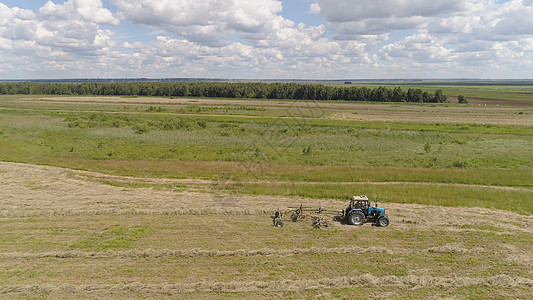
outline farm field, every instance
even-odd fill
[[[0,95],[0,297],[8,299],[27,298],[61,299],[80,298],[153,298],[216,299],[285,297],[290,299],[451,298],[528,299],[533,292],[533,105],[526,99],[507,99],[510,104],[484,105],[328,102],[269,100],[133,97],[65,97],[41,95]],[[360,227],[345,225],[330,219],[328,228],[313,229],[309,219],[294,223],[286,219],[283,229],[272,226],[272,212],[301,204],[340,211],[346,206],[348,196],[366,194],[386,209],[392,224],[384,229],[367,224]],[[528,104],[516,106],[513,100]]]

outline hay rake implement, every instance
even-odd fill
[[[324,209],[321,205],[317,208],[300,205],[295,207],[291,207],[283,213],[279,208],[272,217],[273,225],[277,227],[283,227],[283,215],[290,215],[292,222],[298,222],[308,219],[312,219],[312,226],[317,229],[329,226],[328,217],[332,215],[331,220],[335,220],[340,222],[358,226],[368,223],[381,227],[387,227],[389,224],[389,218],[385,213],[385,209],[377,206],[379,205],[376,199],[376,206],[372,206],[367,196],[362,195],[360,196],[351,196],[349,205],[346,209],[341,211]]]
[[[271,217],[273,220],[273,225],[277,227],[283,227],[283,215],[290,215],[291,222],[299,222],[310,219],[313,227],[317,229],[329,226],[329,222],[325,216],[325,213],[333,212],[332,210],[328,210],[324,209],[321,205],[317,208],[300,205],[296,207],[288,207],[290,208],[283,213],[279,208]],[[333,211],[337,214],[341,213],[338,211]]]

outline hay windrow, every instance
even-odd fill
[[[76,285],[67,284],[57,285],[47,284],[25,285],[14,285],[0,286],[0,295],[20,294],[25,295],[60,294],[70,294],[119,293],[174,294],[201,292],[234,292],[302,291],[304,290],[352,288],[357,287],[373,287],[382,286],[414,289],[431,288],[453,288],[473,286],[516,288],[533,288],[533,280],[520,277],[511,277],[507,275],[500,275],[482,278],[417,276],[413,275],[401,276],[376,276],[367,274],[354,277],[345,277],[302,280],[254,281],[212,282],[201,282],[189,284],[146,284],[137,282],[125,284],[98,284]]]
[[[72,209],[64,210],[25,210],[19,211],[15,210],[7,211],[0,211],[0,217],[7,218],[18,218],[39,217],[62,216],[120,216],[137,215],[156,216],[160,215],[181,216],[187,215],[200,216],[265,216],[272,213],[272,210],[252,209],[244,209],[216,208],[211,209],[170,209],[166,210],[160,209],[104,209],[96,210],[82,209],[76,210]]]
[[[187,250],[173,250],[169,249],[157,250],[153,249],[97,252],[88,252],[76,250],[64,251],[54,251],[39,253],[22,253],[18,252],[6,253],[0,253],[0,258],[9,259],[25,259],[58,258],[62,259],[73,258],[86,258],[97,259],[120,258],[151,258],[174,257],[227,257],[266,256],[285,257],[299,255],[342,254],[354,254],[377,253],[390,255],[405,252],[397,249],[393,250],[382,247],[371,247],[365,248],[354,246],[346,246],[348,247],[326,248],[319,248],[315,247],[307,248],[283,249],[273,249],[269,248],[257,249],[244,249],[228,251],[218,250],[193,249]]]
[[[476,254],[480,253],[484,251],[484,247],[476,247],[468,249],[461,246],[461,245],[453,243],[449,243],[451,244],[447,244],[440,246],[430,248],[426,250],[431,253],[441,254],[446,253],[452,253],[471,254]]]

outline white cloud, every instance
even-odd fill
[[[455,59],[453,52],[445,48],[444,45],[426,32],[422,32],[408,37],[400,41],[385,46],[379,51],[385,60],[391,61],[397,58],[406,58],[411,59],[417,62],[429,62],[433,63],[451,61]]]
[[[320,6],[317,2],[310,4],[309,12],[313,14],[319,14],[321,10]]]
[[[524,38],[524,39],[520,41],[520,45],[521,43],[523,46],[523,50],[526,51],[533,51],[533,38]]]
[[[0,54],[3,58],[2,63],[11,67],[1,70],[3,78],[7,76],[11,78],[41,76],[63,70],[69,71],[62,74],[73,74],[85,67],[89,69],[93,68],[101,56],[110,52],[115,43],[112,39],[113,32],[99,28],[99,24],[118,25],[118,19],[114,18],[109,10],[103,8],[101,1],[86,1],[70,0],[61,5],[48,1],[39,9],[38,14],[30,10],[24,10],[16,7],[10,8],[0,2]]]
[[[419,0],[361,0],[357,1],[345,0],[316,0],[320,7],[322,16],[328,21],[333,22],[347,22],[370,18],[398,18],[418,16],[425,17],[444,15],[462,10],[465,0],[435,0],[431,1]]]
[[[0,36],[13,41],[30,41],[36,45],[49,47],[51,51],[55,50],[81,52],[88,54],[101,48],[109,46],[112,42],[110,38],[112,32],[100,29],[98,24],[118,24],[118,20],[113,18],[109,10],[103,8],[101,0],[93,1],[70,0],[62,4],[55,4],[49,1],[39,9],[39,16],[30,10],[24,10],[17,8],[10,8],[0,3]]]
[[[515,40],[521,36],[533,34],[533,20],[530,15],[533,15],[533,7],[528,5],[522,0],[512,0],[500,5],[492,1],[485,0],[469,4],[467,9],[462,14],[450,17],[444,17],[435,21],[429,28],[432,33],[439,34],[464,35],[468,33],[470,40],[481,40],[496,41]]]
[[[102,0],[70,0],[74,2],[75,11],[87,21],[92,22],[99,24],[119,26],[119,20],[115,18],[111,12],[107,9],[103,8]]]
[[[24,13],[25,19],[19,17],[21,10],[0,5],[0,16],[4,16],[0,22],[0,50],[5,64],[24,66],[16,70],[4,68],[2,76],[17,77],[17,72],[24,70],[18,77],[33,77],[45,70],[49,77],[103,77],[107,76],[142,77],[180,77],[184,76],[277,78],[282,77],[321,77],[325,74],[343,74],[350,71],[353,66],[367,63],[371,60],[365,52],[365,44],[355,41],[332,41],[325,38],[325,26],[307,26],[303,23],[297,24],[279,15],[281,8],[279,1],[226,1],[224,6],[221,0],[215,3],[221,7],[226,7],[206,16],[201,9],[205,3],[182,2],[184,11],[173,10],[168,5],[177,5],[161,2],[123,2],[118,14],[122,18],[156,28],[162,33],[184,33],[182,37],[173,38],[161,35],[150,42],[129,41],[116,43],[112,29],[100,29],[101,22],[114,23],[108,20],[89,18],[79,11],[77,3],[71,0],[61,4],[48,2],[39,10],[39,14]],[[234,34],[247,43],[230,41],[228,36]],[[99,2],[94,2],[92,8],[99,9]],[[170,17],[164,21],[160,21],[162,14]],[[143,5],[145,9],[137,9]]]
[[[338,40],[354,40],[365,41],[370,47],[380,42],[386,43],[378,52],[382,63],[377,65],[383,68],[398,66],[397,71],[406,72],[401,66],[411,66],[415,68],[422,63],[427,66],[440,65],[440,69],[456,68],[461,70],[463,66],[479,66],[476,71],[484,69],[488,70],[495,69],[496,64],[509,65],[531,60],[527,50],[529,43],[520,41],[533,34],[533,0],[510,0],[505,2],[494,0],[443,1],[369,0],[358,1],[340,0],[317,0],[321,15],[327,23],[327,28],[335,33]],[[387,41],[395,31],[414,32],[409,36],[387,44]],[[480,78],[490,72],[481,72]],[[500,69],[506,69],[499,65]]]
[[[418,0],[362,0],[358,1],[346,0],[317,0],[321,16],[327,21],[330,28],[339,35],[340,39],[352,38],[356,38],[361,35],[375,34],[376,35],[388,33],[397,30],[414,29],[427,24],[431,21],[433,17],[448,15],[462,10],[464,6],[464,0],[436,0],[432,1]]]
[[[119,16],[132,22],[145,25],[176,34],[191,41],[213,45],[224,45],[229,34],[251,34],[258,33],[264,30],[271,20],[275,19],[277,15],[282,9],[281,2],[276,0],[217,0],[195,1],[186,0],[176,1],[128,0],[112,0],[117,7]]]
[[[44,6],[39,9],[39,13],[44,19],[67,20],[73,20],[73,17],[81,18],[83,21],[90,22],[97,24],[108,25],[119,25],[119,22],[108,9],[104,8],[101,0],[69,0],[63,4],[56,4],[51,1],[46,2]]]
[[[122,0],[115,0],[118,9],[117,14],[123,19],[173,33],[182,39],[171,39],[163,44],[160,37],[153,45],[152,53],[166,57],[169,52],[177,56],[176,51],[171,51],[164,45],[173,44],[173,49],[181,49],[178,53],[184,53],[186,49],[209,49],[209,55],[188,54],[195,62],[204,61],[209,57],[209,62],[218,65],[229,65],[244,61],[251,64],[262,63],[271,64],[280,59],[284,59],[287,66],[305,59],[314,60],[318,58],[328,61],[350,60],[363,62],[368,59],[364,49],[364,44],[355,41],[339,42],[326,39],[325,26],[307,26],[303,23],[297,24],[279,15],[282,9],[280,0],[226,0],[155,2],[147,0],[126,1]],[[236,35],[248,45],[228,41],[229,35]],[[257,57],[247,61],[239,50],[246,49],[246,53],[252,53]],[[171,59],[165,59],[165,63],[170,63]],[[182,61],[182,59],[177,59],[171,62]],[[277,68],[286,68],[281,65]],[[276,71],[273,75],[280,74]]]
[[[499,77],[530,76],[533,72],[533,0],[436,0],[431,2],[419,0],[410,1],[404,0],[309,0],[309,10],[301,13],[319,14],[325,20],[323,25],[311,26],[285,18],[282,13],[282,3],[290,4],[284,0],[179,0],[173,1],[127,0],[47,1],[40,9],[35,11],[0,5],[0,78],[57,77],[211,77],[238,78],[333,78],[452,77],[457,74],[461,77]],[[146,27],[153,31],[140,38],[132,31],[125,33],[127,26]],[[111,4],[116,5],[116,13],[111,12]]]
[[[307,77],[319,77],[324,74],[324,68],[328,68],[327,73],[345,72],[354,63],[361,63],[368,58],[363,57],[363,46],[356,42],[332,42],[325,39],[318,40],[316,44],[305,44],[296,46],[290,50],[282,47],[256,47],[233,42],[222,46],[203,45],[185,40],[159,36],[147,48],[138,50],[136,60],[141,61],[145,69],[162,73],[172,76],[189,72],[191,65],[209,72],[210,76],[230,77],[275,78],[302,78],[304,73]]]
[[[12,41],[8,39],[4,38],[0,36],[0,49],[7,50],[12,49]]]
[[[124,42],[122,45],[122,47],[129,49],[142,49],[144,48],[144,44],[140,42],[128,43],[130,42]]]
[[[527,58],[524,52],[527,48],[527,43],[522,43],[518,41],[533,35],[533,21],[530,16],[533,15],[533,9],[527,1],[513,0],[500,4],[495,1],[486,0],[468,3],[467,9],[458,15],[441,18],[428,27],[430,34],[451,49],[457,56],[457,61],[465,65],[485,65],[500,68],[497,64],[510,64]]]

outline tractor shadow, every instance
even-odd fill
[[[343,216],[334,216],[332,220],[337,223],[341,225],[351,226],[355,226],[351,224],[350,224],[347,219],[342,217]],[[367,222],[371,224],[371,226],[378,226],[373,222]]]
[[[347,219],[342,217],[343,216],[334,216],[333,219],[333,221],[339,223],[341,225],[350,225]]]

